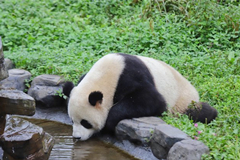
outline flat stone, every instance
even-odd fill
[[[120,121],[116,127],[116,128],[115,132],[117,137],[122,140],[128,140],[134,142],[138,144],[141,144],[145,146],[149,145],[150,140],[151,138],[155,127],[160,124],[165,124],[165,122],[159,118],[157,117],[143,117],[141,118],[137,118],[125,120]]]
[[[157,117],[143,117],[139,118],[134,118],[132,119],[140,123],[150,124],[151,125],[156,126],[160,124],[166,124],[166,122],[164,122],[161,118]]]
[[[35,111],[35,100],[31,97],[23,92],[18,90],[0,90],[0,101],[1,107],[0,114],[11,114],[26,115],[30,115],[28,116],[34,115]]]
[[[19,75],[23,75],[29,72],[21,69],[13,69],[9,71],[9,74],[13,76],[16,75],[16,76]]]
[[[8,69],[9,75],[9,77],[0,82],[0,88],[5,89],[16,89],[22,91],[24,91],[26,87],[25,85],[25,81],[29,79],[30,79],[31,75],[30,72],[26,71],[27,70],[17,69],[10,69],[9,71]]]
[[[40,127],[20,118],[9,118],[7,121],[5,130],[3,135],[0,136],[0,142],[4,151],[4,153],[3,157],[9,159],[19,159],[23,160],[38,159],[47,159],[53,146],[53,139],[49,134],[45,133],[43,129]]]
[[[189,136],[180,130],[176,128],[166,124],[162,124],[157,126],[156,126],[151,140],[151,144],[150,146],[152,151],[154,155],[155,156],[160,159],[166,159],[166,158],[171,147],[177,142],[188,139],[192,139]]]
[[[208,154],[209,152],[209,148],[203,143],[199,141],[193,140],[182,140],[182,141],[175,143],[169,151],[168,155],[167,160],[201,160],[202,155],[204,154]]]
[[[45,75],[41,75],[34,78],[31,84],[31,86],[39,85],[42,86],[59,86],[59,85],[64,83],[64,78],[60,76],[56,75],[55,75],[43,74]]]
[[[9,70],[14,68],[15,66],[11,60],[7,58],[4,58],[4,64],[6,69]]]

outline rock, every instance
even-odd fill
[[[36,76],[38,77],[34,78],[31,84],[33,86],[37,85],[42,86],[59,86],[64,83],[64,81],[63,77],[57,75],[53,75],[43,74],[45,75]]]
[[[3,50],[1,38],[0,36],[0,81],[8,77],[8,73],[6,68],[4,64],[4,59]]]
[[[41,75],[35,78],[34,78],[31,84],[31,88],[28,90],[28,94],[34,98],[37,102],[37,104],[43,106],[47,107],[51,107],[60,106],[64,104],[64,99],[57,95],[58,90],[59,91],[61,92],[63,83],[64,83],[64,79],[60,76],[54,75]]]
[[[23,120],[19,118],[11,118],[6,122],[6,127],[4,133],[0,138],[1,143],[3,144],[2,146],[4,151],[10,154],[15,154],[17,157],[22,158],[26,157],[26,156],[34,153],[43,148],[43,144],[38,142],[43,138],[44,133],[43,129],[34,125],[27,121]]]
[[[37,85],[32,87],[31,87],[28,92],[29,95],[33,97],[37,102],[38,105],[44,106],[49,108],[50,107],[62,106],[60,105],[64,104],[63,100],[64,99],[57,95],[57,92],[61,90],[63,88],[59,86],[55,87],[56,86],[49,87],[51,86],[41,86]]]
[[[137,118],[125,120],[120,121],[116,127],[116,128],[115,132],[117,137],[122,140],[128,140],[132,142],[146,146],[149,144],[151,138],[155,127],[160,124],[164,124],[166,123],[159,118],[157,117],[143,117],[141,118]]]
[[[175,143],[170,150],[168,154],[167,160],[201,160],[201,156],[204,154],[208,154],[209,152],[209,148],[201,142],[200,141],[192,140],[182,140],[182,141]]]
[[[4,61],[5,68],[8,70],[13,69],[15,66],[11,60],[7,58],[5,58]]]
[[[9,75],[9,77],[0,82],[0,88],[5,89],[16,89],[22,91],[24,91],[26,87],[25,85],[25,81],[29,79],[30,79],[31,75],[30,72],[26,71],[27,70],[17,69],[10,69],[9,71],[8,69]]]
[[[28,116],[34,115],[35,111],[35,102],[33,98],[21,91],[17,90],[0,90],[0,101],[1,107],[0,114],[11,114],[26,115],[30,115]]]
[[[160,159],[166,159],[166,158],[171,147],[177,142],[188,139],[192,139],[189,136],[180,130],[176,128],[166,124],[163,124],[156,126],[152,137],[150,146],[152,151],[154,155],[155,156]]]
[[[35,160],[48,159],[51,150],[53,146],[53,138],[40,127],[37,126],[25,120],[18,118],[9,118],[7,121],[5,130],[3,135],[0,136],[0,143],[4,151],[3,159],[16,160],[14,159],[23,160],[30,160],[34,159]]]

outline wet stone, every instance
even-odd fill
[[[18,118],[9,118],[6,123],[5,131],[4,132],[0,137],[0,143],[4,151],[3,159],[17,159],[22,160],[39,159],[48,159],[51,150],[53,146],[53,138],[40,127],[33,124],[25,120]]]
[[[157,117],[143,117],[141,118],[136,118],[125,120],[120,121],[116,127],[116,130],[115,130],[117,138],[123,140],[128,140],[132,142],[146,146],[150,144],[149,143],[153,133],[155,127],[160,124],[165,124],[165,122],[159,118]]]
[[[8,69],[9,75],[9,77],[0,82],[0,88],[5,89],[16,89],[22,91],[24,91],[26,87],[25,85],[25,81],[29,79],[30,79],[31,75],[30,72],[26,71],[27,70],[17,69],[10,69],[9,71]]]
[[[0,114],[11,114],[26,115],[30,115],[28,116],[34,115],[35,111],[35,100],[31,97],[23,92],[18,90],[0,90],[0,101],[1,107]]]
[[[154,155],[155,156],[160,159],[166,159],[166,158],[171,147],[177,142],[184,140],[191,139],[189,136],[180,130],[176,128],[166,124],[163,124],[156,126],[155,130],[151,140],[151,144],[150,146],[152,151]]]

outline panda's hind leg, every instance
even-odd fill
[[[208,103],[204,102],[200,102],[196,103],[193,103],[190,105],[185,113],[185,114],[189,116],[189,118],[193,120],[195,122],[209,123],[216,118],[218,113],[216,109],[211,106]]]

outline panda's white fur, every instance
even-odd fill
[[[124,60],[122,56],[113,54],[110,54],[105,56],[95,63],[91,69],[81,82],[75,87],[73,89],[70,96],[68,107],[68,113],[74,122],[73,127],[73,137],[81,137],[81,140],[85,140],[89,138],[94,132],[99,131],[103,128],[109,111],[113,104],[113,97],[118,81],[120,75],[124,68]],[[104,95],[103,99],[102,104],[98,103],[96,107],[91,106],[91,105],[88,101],[89,94],[94,91],[101,91]],[[85,129],[80,123],[80,119],[86,119],[95,127],[92,129]],[[117,67],[112,68],[117,64]]]
[[[81,140],[85,140],[92,136],[94,133],[99,131],[104,128],[107,118],[108,118],[110,109],[114,106],[114,97],[119,80],[126,66],[125,58],[126,60],[125,54],[108,54],[97,61],[86,75],[77,86],[72,89],[69,100],[68,108],[68,112],[70,117],[73,121],[73,137],[81,138]],[[189,81],[184,78],[180,73],[166,63],[150,58],[139,56],[134,56],[133,58],[139,59],[146,66],[150,73],[153,78],[154,83],[157,90],[161,95],[166,103],[168,110],[174,113],[178,112],[185,113],[189,105],[192,101],[199,102],[199,97],[198,93],[195,88],[191,85]],[[88,99],[90,94],[95,91],[100,91],[103,95],[103,99],[96,102],[95,106],[91,105]],[[81,120],[86,120],[93,126],[89,130],[81,125]],[[135,74],[142,71],[137,69]],[[130,65],[134,66],[134,62]],[[164,106],[158,106],[161,107],[166,107]]]
[[[168,108],[171,112],[178,112],[183,113],[192,101],[198,102],[199,100],[199,95],[194,86],[185,78],[177,71],[174,68],[167,64],[161,61],[156,60],[151,58],[139,56],[137,56],[138,58],[142,60],[149,70],[153,76],[156,87],[159,93],[161,93],[166,101]]]

